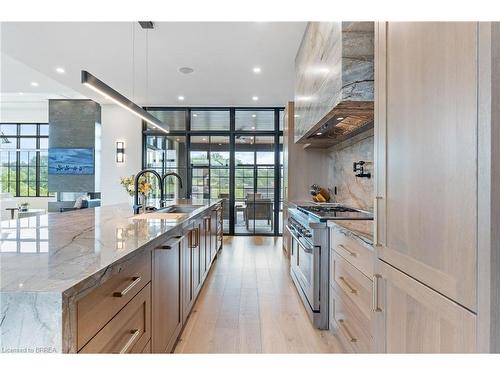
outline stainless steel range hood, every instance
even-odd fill
[[[329,147],[373,127],[374,97],[374,22],[349,22],[315,23],[308,23],[296,60],[296,81],[295,94],[296,126],[295,141],[317,147]]]

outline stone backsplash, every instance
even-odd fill
[[[374,170],[373,166],[374,154],[374,142],[373,129],[332,147],[327,151],[328,163],[328,185],[334,192],[334,187],[337,186],[337,194],[335,200],[350,206],[371,211],[373,211],[374,193]],[[368,163],[364,166],[366,172],[371,172],[372,178],[363,178],[355,177],[356,172],[353,172],[353,162],[357,162],[362,160]]]

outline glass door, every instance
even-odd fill
[[[210,136],[192,136],[191,139],[190,162],[191,170],[191,199],[209,199],[210,195],[210,187],[209,160]]]
[[[236,136],[235,143],[235,193],[234,212],[235,234],[252,234],[261,233],[270,234],[274,232],[274,191],[275,187],[274,162],[275,158],[274,151],[274,136],[244,136]]]
[[[223,221],[224,231],[228,233],[229,227],[229,211],[230,189],[230,163],[229,136],[217,135],[202,135],[200,136],[191,136],[191,148],[190,152],[191,174],[191,197],[194,199],[223,199]]]
[[[144,139],[143,150],[143,167],[156,169],[161,175],[169,171],[177,172],[182,177],[183,185],[181,189],[176,178],[172,177],[165,182],[166,198],[170,200],[179,197],[198,199],[223,199],[224,233],[247,235],[257,234],[272,235],[281,233],[282,219],[283,182],[282,165],[282,108],[227,108],[218,107],[208,108],[180,107],[176,108],[156,107],[146,109],[170,126],[170,134],[166,135],[143,122]],[[159,198],[159,193],[156,186],[150,195]],[[152,176],[146,176],[155,185],[156,183]]]

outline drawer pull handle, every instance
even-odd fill
[[[340,281],[341,281],[349,288],[351,293],[353,294],[357,294],[357,290],[351,286],[349,282],[342,276],[339,277]]]
[[[339,322],[340,324],[343,328],[349,339],[349,341],[354,343],[358,341],[357,340],[355,337],[353,337],[350,331],[345,323],[343,319],[339,319]]]
[[[175,236],[170,239],[172,239],[176,240],[168,244],[158,246],[158,247],[155,248],[158,250],[170,250],[184,238],[184,236]]]
[[[139,329],[135,329],[130,331],[130,335],[131,333],[132,335],[120,351],[119,353],[122,354],[126,353],[139,335],[140,334],[140,330]]]
[[[338,246],[337,244],[337,247],[349,253],[349,255],[353,257],[357,257],[357,253],[354,252],[350,250],[346,247],[343,245],[339,244]]]
[[[377,274],[375,274],[373,279],[372,288],[373,288],[372,293],[372,308],[374,312],[381,312],[382,310],[379,306],[379,301],[378,292],[379,286],[378,286],[381,275]]]
[[[140,283],[141,279],[141,277],[134,277],[133,276],[132,281],[123,291],[119,292],[114,292],[113,296],[116,297],[122,297],[125,295],[138,284]]]
[[[158,250],[168,250],[172,249],[172,246],[168,245],[162,245],[156,248]]]

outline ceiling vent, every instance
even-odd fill
[[[154,29],[154,25],[152,21],[138,21],[142,29]]]

